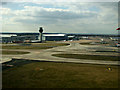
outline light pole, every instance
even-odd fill
[[[40,41],[42,44],[42,36],[43,28],[41,26],[39,30],[40,36]]]

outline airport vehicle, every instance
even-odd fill
[[[40,43],[40,40],[31,40],[30,43]]]

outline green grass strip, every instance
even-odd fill
[[[62,43],[42,43],[40,44],[33,44],[28,46],[20,45],[12,46],[14,45],[4,45],[3,44],[2,49],[47,49],[59,46],[65,46],[70,44]]]
[[[27,54],[31,52],[26,52],[18,51],[14,51],[2,50],[2,54],[5,55],[3,54],[8,55],[14,55],[23,54]]]
[[[81,59],[95,60],[101,60],[114,61],[118,61],[119,60],[118,56],[112,56],[98,55],[92,55],[78,54],[53,54],[52,56],[60,57],[64,58],[68,58]]]

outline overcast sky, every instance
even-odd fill
[[[41,26],[44,28],[44,32],[47,33],[47,32],[56,33],[75,33],[94,34],[117,34],[116,28],[118,27],[118,2],[74,2],[2,2],[2,7],[0,7],[1,10],[2,8],[2,12],[0,18],[0,19],[2,22],[2,32],[35,32],[37,33],[40,26]]]

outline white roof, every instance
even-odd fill
[[[45,34],[42,36],[65,36],[67,34]]]
[[[0,34],[0,37],[6,37],[17,36],[16,34]]]
[[[70,38],[76,37],[74,36],[67,36]]]

